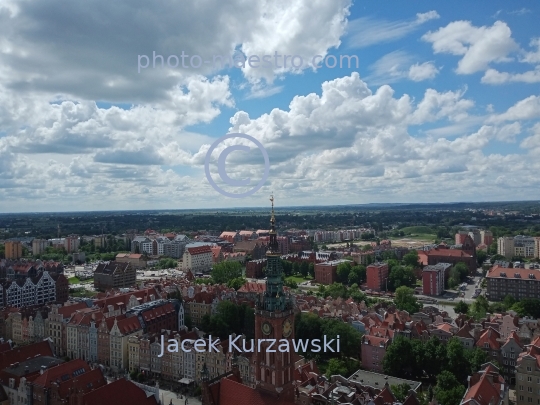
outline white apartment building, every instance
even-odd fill
[[[213,257],[211,247],[207,245],[202,246],[192,247],[187,247],[184,253],[183,258],[182,269],[185,270],[191,269],[192,272],[209,272],[212,266],[213,262]]]

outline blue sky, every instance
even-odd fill
[[[540,39],[538,3],[529,1],[453,2],[388,2],[305,0],[248,3],[232,0],[225,5],[216,0],[149,4],[139,0],[66,5],[59,0],[53,0],[46,7],[38,2],[5,0],[0,7],[0,212],[35,211],[234,207],[266,205],[270,191],[285,205],[347,204],[381,202],[429,202],[540,199],[539,161],[540,143]],[[211,143],[228,132],[243,132],[261,141],[270,156],[270,175],[263,188],[245,199],[224,197],[211,187],[204,173],[204,160]],[[282,54],[302,56],[307,62],[315,55],[357,55],[360,68],[281,69],[245,68],[214,69],[150,68],[136,72],[139,55],[197,54],[206,60],[215,55],[232,55],[235,49],[249,55]],[[225,160],[230,178],[260,180],[264,168],[260,152],[234,152]],[[229,193],[246,191],[223,183],[216,168],[217,155],[228,146],[247,142],[229,140],[218,147],[211,161],[212,178]]]

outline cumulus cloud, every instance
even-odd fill
[[[19,91],[41,91],[90,100],[137,103],[163,101],[169,96],[168,90],[182,80],[186,80],[196,75],[209,75],[219,73],[221,67],[203,63],[200,68],[190,68],[190,58],[197,54],[204,61],[213,61],[214,56],[221,55],[227,58],[239,49],[249,55],[279,54],[300,55],[306,58],[319,54],[325,56],[329,49],[340,45],[340,38],[345,30],[351,0],[340,0],[333,2],[300,0],[251,3],[241,0],[224,3],[216,0],[208,1],[202,4],[177,0],[157,5],[138,0],[133,1],[121,0],[114,2],[99,0],[90,8],[86,4],[66,3],[59,0],[52,0],[46,4],[29,1],[6,0],[0,7],[0,53],[2,57],[0,80],[6,87]],[[241,70],[249,82],[257,82],[262,79],[272,81],[275,76],[294,69],[253,69],[248,67]],[[166,66],[169,55],[181,56],[183,51],[186,56],[186,68]],[[149,68],[138,69],[138,55],[149,57]]]
[[[461,74],[470,74],[487,69],[490,63],[505,62],[511,59],[507,56],[512,52],[520,49],[511,35],[511,31],[506,23],[499,21],[495,22],[491,27],[487,26],[477,27],[473,26],[470,21],[455,21],[433,32],[431,31],[425,34],[421,39],[432,44],[434,53],[446,53],[462,57],[458,63],[456,73]]]
[[[431,62],[426,62],[421,64],[417,63],[409,67],[408,77],[412,80],[417,82],[425,80],[432,79],[439,73],[439,69]]]
[[[500,72],[495,69],[488,69],[485,73],[480,82],[487,84],[498,85],[512,82],[531,83],[540,83],[540,66],[537,66],[535,70],[528,71],[523,73],[516,73]]]

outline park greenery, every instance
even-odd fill
[[[298,313],[295,319],[295,339],[321,339],[324,335],[328,341],[335,339],[339,336],[340,342],[340,353],[333,353],[329,351],[317,353],[310,352],[302,353],[306,358],[315,360],[325,368],[327,376],[338,374],[348,377],[359,368],[359,349],[361,345],[362,334],[349,324],[339,320],[323,318],[311,313]],[[336,348],[333,343],[332,347]]]
[[[415,380],[426,379],[435,382],[436,378],[444,371],[451,373],[456,379],[457,385],[465,384],[468,376],[479,370],[481,365],[488,361],[486,353],[479,348],[465,349],[462,343],[456,338],[451,338],[445,345],[436,337],[432,337],[426,342],[416,339],[410,339],[400,335],[396,335],[386,352],[383,361],[383,369],[385,373],[396,377]]]
[[[234,332],[245,335],[249,339],[253,338],[255,326],[254,319],[254,309],[245,303],[239,304],[226,300],[218,303],[217,308],[217,312],[213,315],[207,314],[203,316],[201,324],[201,329],[210,335],[219,337],[224,340],[228,339],[230,334]]]

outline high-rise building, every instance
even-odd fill
[[[500,255],[504,256],[508,259],[510,260],[514,255],[514,238],[512,237],[499,237],[498,240],[498,246],[497,253]]]
[[[516,400],[517,405],[523,405],[536,404],[540,403],[540,392],[538,388],[540,384],[540,369],[537,364],[540,364],[540,338],[538,335],[531,344],[526,347],[526,351],[518,355],[516,367]]]
[[[5,258],[8,259],[16,260],[21,258],[22,256],[22,243],[19,241],[6,241],[5,244]]]
[[[32,254],[35,255],[39,255],[43,253],[49,245],[49,244],[48,240],[44,239],[33,239],[32,244]]]
[[[367,266],[366,270],[367,276],[367,287],[372,290],[377,291],[387,290],[387,283],[389,272],[388,264],[384,263],[374,263]]]
[[[481,243],[486,245],[489,246],[493,243],[493,235],[491,231],[487,230],[482,230],[481,232],[480,230],[481,238]]]

